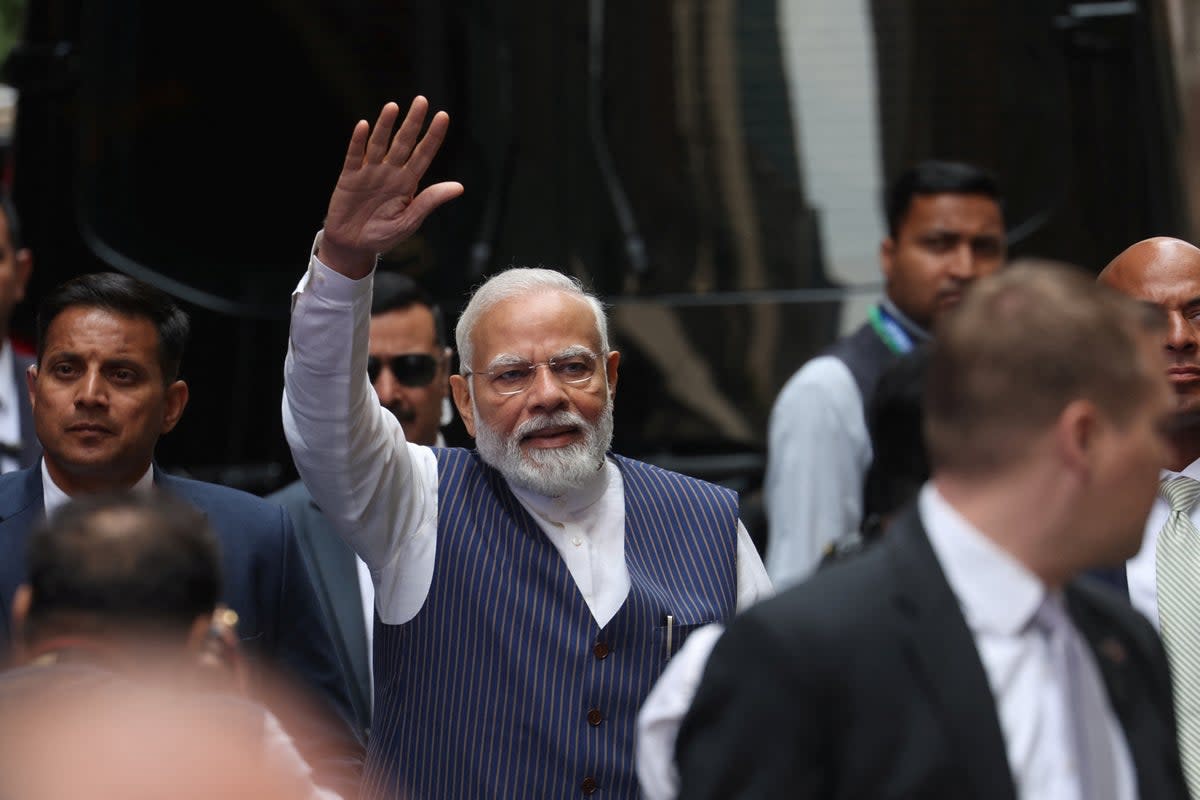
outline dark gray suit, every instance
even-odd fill
[[[282,505],[290,516],[300,549],[306,560],[319,601],[332,627],[331,633],[338,656],[346,673],[355,720],[361,737],[365,739],[370,727],[371,698],[368,649],[362,599],[355,552],[334,532],[330,523],[314,502],[302,482],[296,481],[265,498]]]
[[[878,544],[734,618],[715,647],[676,744],[684,798],[829,798],[838,800],[961,797],[976,800],[1017,800],[992,692],[974,640],[915,511],[910,506]],[[1111,590],[1082,578],[1066,587],[1070,616],[1094,652],[1110,698],[1129,743],[1141,798],[1187,798],[1177,747],[1169,674],[1162,646],[1150,623]]]

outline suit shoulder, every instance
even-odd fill
[[[188,500],[212,517],[225,517],[236,516],[251,524],[259,523],[279,526],[286,515],[280,505],[241,489],[177,476],[161,475],[159,481],[161,488],[174,493]]]
[[[312,502],[311,495],[302,481],[297,480],[267,495],[264,500],[281,505],[289,510],[303,508]]]
[[[0,476],[0,521],[21,512],[32,503],[41,501],[40,488],[40,466],[36,465],[34,467],[6,473]]]
[[[1119,625],[1137,637],[1141,643],[1148,646],[1158,641],[1158,635],[1150,621],[1139,611],[1132,606],[1126,597],[1115,588],[1092,575],[1082,575],[1070,584],[1072,591],[1078,600],[1090,613],[1097,614]]]
[[[742,613],[759,617],[770,626],[793,630],[802,629],[812,632],[827,630],[830,634],[843,633],[851,636],[856,630],[876,627],[885,616],[882,612],[893,601],[894,571],[882,541],[850,558],[827,565],[799,583],[785,589],[775,596],[760,601]]]

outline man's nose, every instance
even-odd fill
[[[102,376],[98,370],[88,370],[78,384],[78,390],[76,398],[77,403],[85,405],[94,405],[107,403],[107,386]]]
[[[1194,324],[1190,321],[1179,311],[1173,311],[1168,314],[1168,329],[1166,341],[1166,349],[1173,352],[1194,352],[1197,348],[1197,334]]]
[[[380,370],[374,382],[373,387],[382,406],[391,406],[401,395],[401,385],[391,371],[390,366],[384,365]]]
[[[960,280],[970,280],[978,276],[978,260],[975,252],[969,241],[964,241],[951,251],[948,271],[951,276]]]
[[[557,408],[565,403],[567,395],[563,384],[554,373],[548,364],[537,364],[534,369],[530,385],[526,390],[531,400],[536,406],[544,408]]]

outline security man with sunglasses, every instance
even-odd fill
[[[371,296],[367,374],[381,405],[398,418],[408,441],[425,445],[444,446],[441,427],[449,423],[452,414],[448,394],[448,376],[454,350],[446,346],[440,309],[420,286],[403,274],[378,271]],[[374,618],[374,587],[366,565],[336,533],[302,482],[298,480],[267,497],[287,508],[327,618],[350,686],[355,720],[361,737],[366,741],[371,720],[372,672],[371,648]]]

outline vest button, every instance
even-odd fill
[[[602,712],[597,708],[591,708],[587,714],[587,720],[589,724],[595,727],[600,725],[604,718]]]
[[[610,648],[605,642],[601,641],[596,644],[593,649],[593,652],[596,658],[600,660],[606,659],[610,652]]]
[[[588,795],[594,794],[598,787],[597,783],[594,778],[589,776],[582,781],[581,788],[583,794]]]

